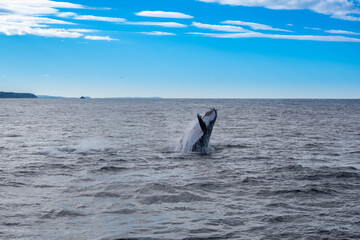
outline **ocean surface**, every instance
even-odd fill
[[[0,99],[0,239],[188,239],[360,239],[360,100],[170,100],[154,99],[150,100],[44,99]],[[203,114],[212,107],[218,108],[218,117],[214,127],[210,143],[214,150],[208,155],[178,153],[174,150],[183,134],[195,119],[197,113]]]

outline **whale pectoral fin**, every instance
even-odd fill
[[[197,115],[200,126],[203,132],[206,133],[207,131],[206,125],[199,114]]]

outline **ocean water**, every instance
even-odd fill
[[[360,100],[136,100],[19,99],[0,99],[0,239],[360,239]],[[204,114],[211,107],[218,109],[218,117],[214,127],[210,143],[214,151],[208,155],[178,153],[174,150],[183,134],[196,118],[196,113]]]

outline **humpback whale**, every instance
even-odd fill
[[[197,114],[197,120],[187,132],[183,136],[181,140],[177,150],[184,152],[196,152],[204,154],[206,153],[210,141],[210,137],[212,132],[213,127],[217,118],[217,110],[213,108],[209,110],[211,111],[206,112],[203,117],[199,114]]]

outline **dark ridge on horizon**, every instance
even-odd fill
[[[22,93],[6,92],[0,92],[0,98],[38,98],[37,96],[31,93]]]
[[[208,98],[204,97],[199,98],[195,97],[174,98],[168,97],[160,97],[156,96],[152,97],[97,97],[93,98],[89,96],[83,96],[87,99],[163,99],[174,100],[178,99],[187,100],[305,100],[303,101],[310,100],[360,100],[360,98],[327,98],[305,97],[284,98],[268,97],[251,97],[253,98],[245,97],[244,98],[240,97],[236,98],[220,97],[215,98],[209,97]],[[65,97],[61,96],[43,95],[37,95],[30,93],[22,93],[8,92],[4,92],[0,91],[0,98],[28,98],[51,99],[80,99],[80,97]]]
[[[73,97],[65,97],[59,96],[41,95],[37,95],[38,98],[49,98],[56,99],[54,98],[63,99],[81,99],[79,98],[84,97],[86,99],[164,99],[161,97],[101,97],[93,98],[89,96]]]

